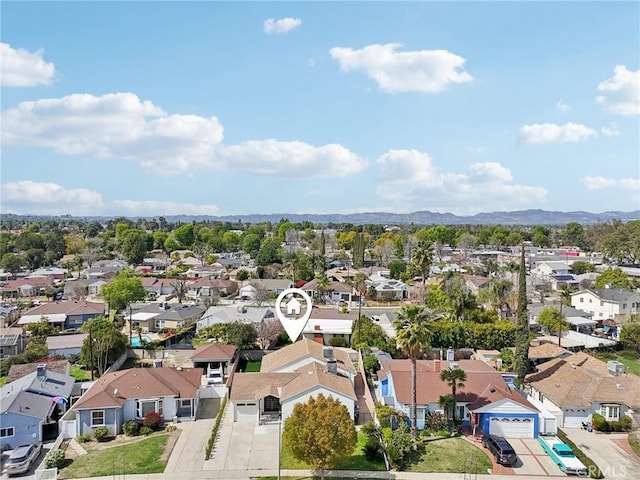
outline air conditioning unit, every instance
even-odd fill
[[[618,361],[612,360],[608,361],[607,360],[607,365],[609,374],[613,376],[619,376],[625,372],[625,368],[624,364]]]

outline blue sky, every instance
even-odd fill
[[[370,211],[407,212],[422,210],[460,214],[528,209],[604,211],[640,209],[640,2],[20,2],[2,1],[2,191],[0,208],[3,213],[150,216],[181,214],[236,215],[258,213],[346,213]]]

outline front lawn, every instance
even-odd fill
[[[366,444],[367,438],[363,433],[358,432],[358,438],[356,447],[352,455],[344,461],[335,466],[335,470],[350,470],[373,471],[386,471],[384,461],[374,462],[367,460],[362,451],[362,447]],[[306,470],[310,469],[309,465],[294,458],[290,452],[284,447],[281,453],[281,469],[301,469]]]
[[[164,454],[169,435],[162,434],[152,436],[133,443],[105,448],[90,450],[88,454],[75,457],[70,464],[59,471],[58,478],[63,479],[123,475],[154,473],[162,473],[166,465],[166,460]]]
[[[404,469],[405,471],[428,473],[432,472],[455,473],[485,473],[492,468],[492,463],[489,457],[479,448],[462,438],[458,437],[450,437],[427,442],[418,450]]]

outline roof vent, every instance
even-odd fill
[[[324,346],[322,352],[323,357],[328,359],[333,358],[333,347],[331,346]]]
[[[494,393],[496,392],[496,388],[493,387],[492,386],[489,390],[490,393]]]
[[[327,359],[327,363],[326,364],[327,368],[327,372],[333,374],[337,374],[337,361],[334,359]]]

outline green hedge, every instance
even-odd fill
[[[558,438],[571,447],[574,453],[579,460],[587,467],[589,476],[590,478],[601,479],[605,477],[595,462],[585,455],[567,436],[562,430],[558,429],[557,434]]]
[[[215,440],[224,412],[227,401],[227,396],[225,396],[222,401],[216,417],[215,423],[212,429],[210,437],[207,443],[205,455],[205,459],[209,461]]]

